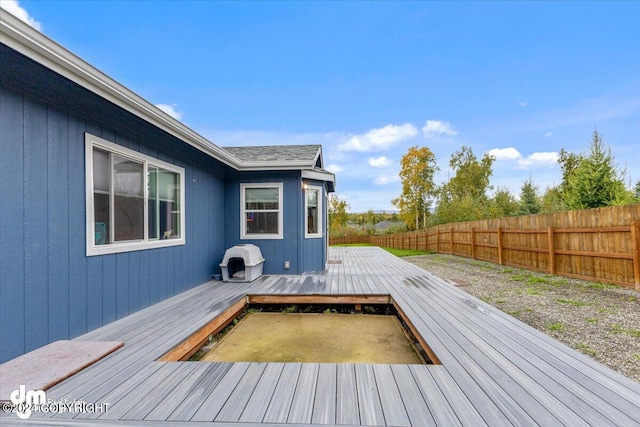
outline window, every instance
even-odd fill
[[[305,223],[305,238],[322,238],[322,187],[310,186],[305,185],[305,210],[306,214]]]
[[[147,156],[117,145],[94,136],[85,134],[87,174],[87,256],[113,253],[184,244],[184,169]]]
[[[283,233],[282,194],[283,188],[282,183],[267,183],[263,184],[241,184],[241,239],[283,239]]]

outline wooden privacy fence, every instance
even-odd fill
[[[359,236],[374,245],[402,249],[412,249],[451,254],[500,264],[570,277],[615,284],[640,290],[640,205],[562,212],[553,214],[516,217],[442,225],[412,232],[381,236]],[[331,244],[343,243],[337,239],[332,239]]]

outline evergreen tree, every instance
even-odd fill
[[[570,155],[566,157],[563,180],[561,191],[563,201],[569,209],[585,209],[624,204],[631,202],[631,193],[627,189],[624,182],[624,173],[617,170],[610,147],[604,147],[601,135],[595,130],[593,135],[589,152],[585,155],[577,155],[577,164],[574,165],[575,155]]]
[[[519,207],[518,212],[519,215],[526,215],[537,214],[541,212],[542,206],[537,193],[538,187],[534,185],[532,177],[528,177],[530,178],[524,182],[521,188],[520,199]]]

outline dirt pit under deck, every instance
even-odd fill
[[[202,357],[199,361],[264,362],[347,363],[394,364],[419,364],[423,363],[407,338],[397,317],[392,315],[311,314],[305,313],[257,313],[250,313],[208,353]]]

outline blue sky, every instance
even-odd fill
[[[400,194],[399,159],[413,145],[428,146],[436,155],[440,169],[435,181],[442,183],[452,174],[447,165],[451,154],[466,144],[479,156],[488,151],[497,157],[491,182],[518,194],[523,181],[531,176],[541,191],[560,182],[557,154],[561,148],[576,152],[586,150],[596,126],[631,182],[640,178],[640,2],[272,2],[140,1],[2,1],[3,8],[19,11],[46,35],[151,102],[178,116],[184,123],[218,145],[323,144],[325,165],[337,175],[337,194],[348,201],[352,212],[393,208],[390,200]]]

